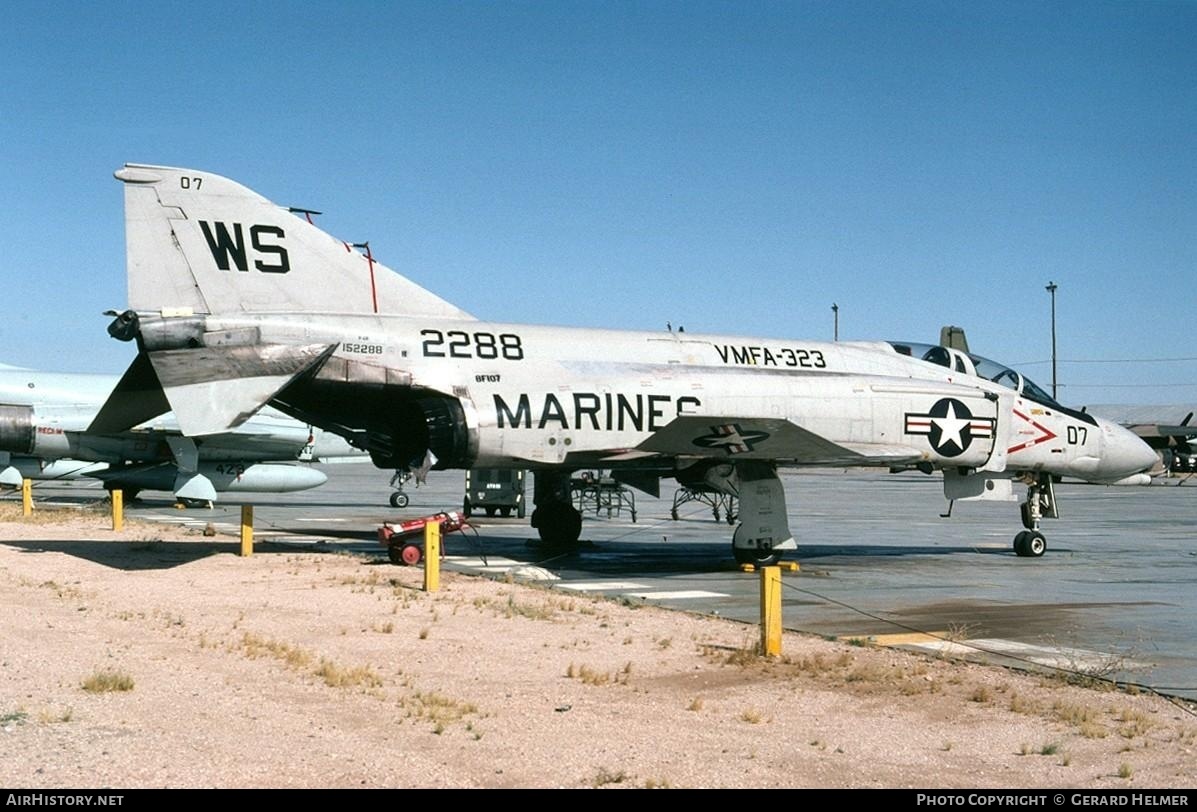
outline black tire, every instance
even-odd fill
[[[485,513],[487,517],[494,517],[496,514],[496,508],[493,506],[486,506],[485,509]]]
[[[1039,531],[1026,530],[1017,534],[1014,540],[1014,550],[1019,557],[1040,557],[1046,552],[1047,544],[1045,536]]]
[[[521,519],[525,518],[526,514],[525,509],[525,505],[522,500],[517,507],[517,517]]]
[[[403,566],[404,562],[402,556],[402,546],[397,544],[387,546],[387,551],[390,562],[395,565]]]
[[[671,516],[672,520],[677,521],[679,517],[676,508],[672,508],[674,509],[671,509]]]
[[[409,503],[409,497],[403,492],[396,491],[390,495],[389,501],[392,507],[401,509],[407,507]]]
[[[756,549],[749,549],[733,547],[733,554],[738,565],[751,564],[756,567],[771,566],[775,565],[781,560],[781,553],[777,551],[763,551]]]
[[[468,498],[466,498],[463,503],[463,517],[469,518],[472,514],[472,507],[470,502]]]
[[[131,503],[137,500],[141,489],[135,488],[119,488],[122,492],[122,498],[125,503]],[[109,489],[109,497],[111,500],[112,491]]]
[[[534,517],[540,538],[544,544],[559,547],[571,547],[576,546],[581,534],[582,516],[572,505],[563,503],[551,503],[538,508]]]
[[[509,518],[512,512],[512,508],[509,506],[504,506],[499,509],[500,515],[504,518]]]

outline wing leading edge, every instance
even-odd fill
[[[874,464],[882,465],[921,460],[921,454],[908,446],[870,443],[835,443],[786,419],[695,416],[681,416],[636,447],[636,452],[676,457],[763,460],[815,466],[860,466]]]

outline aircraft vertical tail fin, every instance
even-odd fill
[[[114,174],[125,186],[129,308],[134,310],[205,314],[281,312],[370,313],[470,318],[469,314],[314,226],[306,219],[225,177],[195,170],[128,163]]]

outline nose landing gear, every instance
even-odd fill
[[[1014,550],[1019,557],[1041,557],[1047,550],[1047,540],[1039,528],[1041,518],[1058,518],[1058,514],[1051,475],[1040,473],[1028,486],[1027,501],[1021,504],[1022,521],[1026,529],[1015,536],[1013,543]]]

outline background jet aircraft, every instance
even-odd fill
[[[140,353],[93,424],[93,431],[124,430],[171,406],[185,435],[201,437],[234,427],[265,404],[339,434],[370,453],[379,467],[400,469],[514,467],[535,469],[533,524],[546,542],[574,543],[581,532],[581,516],[569,501],[569,472],[581,468],[611,468],[624,481],[654,493],[663,475],[739,497],[739,523],[732,536],[738,560],[767,563],[794,546],[777,466],[877,466],[943,471],[948,499],[1011,497],[1013,478],[1027,483],[1023,525],[1013,544],[1019,555],[1040,556],[1046,547],[1039,520],[1057,515],[1051,475],[1067,474],[1095,481],[1117,481],[1154,463],[1154,453],[1128,430],[1062,406],[1015,371],[952,347],[878,342],[843,342],[546,327],[480,321],[266,199],[221,175],[186,169],[127,164],[115,174],[125,187],[129,306],[108,328],[114,338],[137,341]]]
[[[55,479],[89,476],[102,480],[108,489],[122,488],[130,499],[140,490],[171,490],[177,497],[212,501],[218,492],[287,492],[311,488],[326,482],[327,475],[311,467],[277,462],[314,461],[331,457],[364,456],[339,437],[301,423],[268,409],[233,431],[211,435],[198,440],[182,437],[173,418],[157,419],[125,432],[99,434],[85,431],[118,381],[114,375],[45,373],[0,364],[0,484],[20,486],[22,478]]]
[[[1191,443],[1197,436],[1197,425],[1192,425],[1194,414],[1192,407],[1179,405],[1095,405],[1088,410],[1120,423],[1141,438],[1152,448],[1156,450],[1159,460],[1158,473],[1197,473],[1197,451]]]

